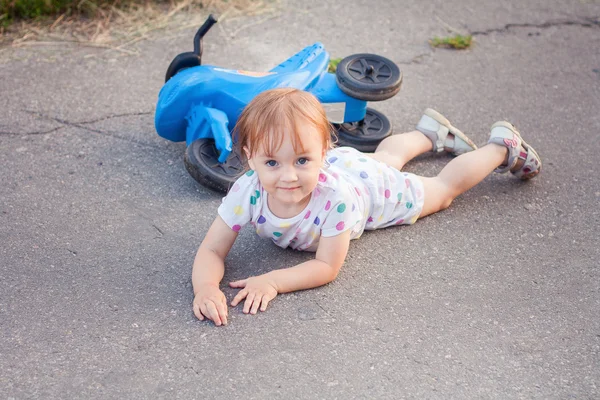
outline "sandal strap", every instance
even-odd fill
[[[455,155],[459,155],[477,149],[477,146],[462,132],[451,124],[443,115],[428,107],[415,128],[429,138],[432,143],[432,152],[439,152],[447,151]]]
[[[443,152],[446,139],[449,132],[449,122],[436,118],[435,115],[428,115],[434,110],[427,109],[426,111],[417,124],[416,129],[425,135],[432,143],[432,152]]]
[[[505,173],[513,169],[517,163],[518,160],[521,155],[521,148],[522,140],[520,135],[513,125],[504,121],[493,124],[488,142],[489,143],[493,143],[508,148],[508,161],[506,165],[502,165],[495,169],[495,172],[501,173]]]
[[[523,140],[521,145],[523,149],[520,153],[519,158],[523,159],[524,161],[523,165],[517,170],[511,172],[516,176],[521,179],[530,179],[537,175],[541,171],[542,163],[540,158],[536,151]]]
[[[465,134],[457,128],[451,125],[448,132],[454,137],[451,139],[447,136],[444,143],[445,149],[455,155],[463,154],[477,149],[477,147],[473,141]]]

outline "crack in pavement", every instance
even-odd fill
[[[127,113],[123,114],[111,115],[93,120],[88,121],[76,122],[76,124],[88,124],[97,122],[111,119],[113,118],[130,116],[149,115],[153,113],[151,112],[140,112],[136,113]],[[35,112],[25,110],[26,112],[35,113]]]
[[[151,226],[157,230],[160,234],[161,236],[156,238],[160,238],[164,236],[164,232],[157,226],[153,223],[151,223]]]
[[[413,57],[408,61],[402,61],[396,62],[397,64],[402,65],[422,64],[423,63],[423,59],[426,57],[432,56],[433,52],[434,51],[431,51],[427,53],[422,53],[417,55]]]
[[[578,20],[565,20],[549,21],[537,24],[531,23],[510,23],[506,24],[501,28],[492,28],[481,31],[473,31],[468,34],[474,36],[485,36],[494,33],[506,33],[515,28],[537,28],[541,29],[559,26],[579,26],[589,28],[600,27],[600,17],[582,17]],[[396,63],[400,65],[404,65],[421,64],[425,58],[433,55],[433,50],[427,53],[422,53],[415,56],[408,61],[397,61]]]
[[[46,131],[40,131],[20,133],[0,131],[0,134],[5,135],[22,136],[37,135],[55,132],[61,130],[66,126],[84,129],[88,131],[123,140],[130,142],[134,142],[140,145],[161,150],[160,146],[133,140],[131,137],[126,137],[115,133],[99,130],[84,125],[115,118],[125,117],[129,116],[148,115],[152,114],[152,112],[148,112],[130,113],[111,115],[87,121],[77,122],[72,122],[55,117],[49,116],[35,111],[25,110],[21,110],[27,113],[38,116],[45,119],[57,122],[63,125]]]
[[[483,36],[493,33],[500,33],[507,32],[513,28],[548,28],[558,26],[579,26],[589,28],[600,27],[600,17],[585,17],[578,20],[570,20],[548,21],[540,24],[528,23],[511,23],[507,24],[502,28],[493,28],[482,31],[475,31],[471,32],[472,36],[482,35]]]
[[[153,114],[151,112],[147,112],[131,113],[111,115],[104,117],[98,118],[93,120],[77,122],[72,122],[55,117],[52,117],[39,112],[27,110],[21,110],[24,112],[29,114],[36,115],[42,118],[55,121],[68,126],[77,127],[85,129],[93,132],[100,133],[104,133],[108,134],[110,133],[83,126],[83,125],[111,119],[130,116],[147,115]],[[0,131],[0,134],[13,135],[34,135],[48,133],[64,128],[65,127],[58,127],[47,131],[40,131],[21,133],[12,132]]]
[[[5,131],[0,131],[0,135],[14,136],[18,136],[23,135],[21,136],[32,135],[36,135],[50,133],[65,128],[62,126],[54,128],[53,128],[49,130],[45,131],[28,132],[24,133],[9,132]]]

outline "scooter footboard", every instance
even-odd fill
[[[327,59],[326,63],[328,64],[329,60],[329,56],[326,51],[322,43],[317,42],[312,45],[306,47],[274,68],[270,70],[270,72],[283,73],[296,71],[300,69],[305,68],[322,53],[327,53]]]

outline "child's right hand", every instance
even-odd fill
[[[207,318],[215,323],[216,326],[225,325],[227,324],[227,317],[228,311],[226,298],[224,294],[218,287],[218,285],[210,284],[201,284],[197,289],[193,303],[193,311],[196,317],[200,320]]]

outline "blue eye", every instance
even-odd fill
[[[274,160],[268,160],[265,164],[270,167],[275,167],[277,164],[278,163]]]
[[[300,158],[297,160],[297,164],[302,165],[303,165],[307,164],[309,160],[306,158]]]

